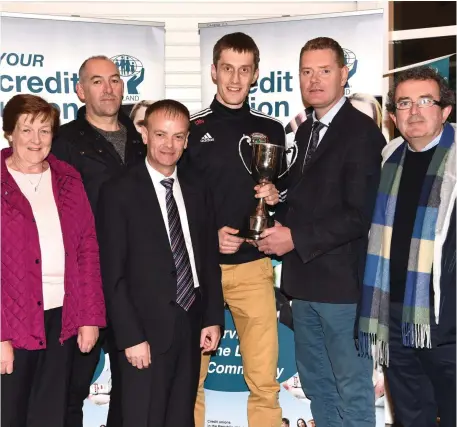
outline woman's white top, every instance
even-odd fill
[[[63,306],[64,292],[65,252],[59,216],[57,207],[53,192],[52,184],[51,171],[49,168],[41,174],[24,174],[9,168],[8,169],[23,194],[30,203],[36,223],[38,231],[41,254],[42,281],[43,283],[43,301],[44,311]]]

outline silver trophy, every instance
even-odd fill
[[[239,154],[246,169],[253,177],[258,184],[263,185],[274,182],[288,172],[296,160],[298,152],[297,146],[295,142],[286,151],[286,147],[269,143],[266,135],[259,133],[254,133],[249,136],[243,135],[239,142]],[[253,214],[250,215],[249,227],[242,237],[254,240],[259,240],[262,232],[271,225],[272,219],[266,208],[264,198],[261,198]],[[251,168],[249,169],[243,157],[241,148],[244,140],[252,147]],[[285,162],[285,154],[293,152],[290,164],[285,171],[281,171]]]

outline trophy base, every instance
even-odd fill
[[[260,234],[264,231],[262,230],[258,231],[254,230],[248,230],[244,233],[243,237],[250,240],[256,241],[261,240]]]
[[[261,240],[260,236],[265,229],[270,228],[274,226],[274,220],[271,216],[267,218],[262,218],[261,225],[258,220],[250,225],[259,225],[259,227],[255,228],[246,228],[240,231],[238,235],[240,237],[247,239],[256,241]],[[251,220],[255,218],[256,217],[251,217]]]

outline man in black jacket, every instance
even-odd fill
[[[145,148],[138,133],[130,119],[120,109],[124,87],[119,71],[113,62],[103,55],[87,59],[81,66],[79,72],[79,81],[76,88],[78,96],[85,104],[79,111],[75,120],[62,126],[52,146],[52,152],[60,159],[72,164],[80,172],[95,217],[100,188],[105,181],[123,171],[127,167],[145,159]],[[71,380],[66,427],[82,427],[83,416],[82,409],[84,401],[88,394],[91,381],[98,362],[105,334],[103,334],[90,354],[82,354],[75,348],[74,364]],[[120,397],[117,358],[110,358],[112,385],[107,427],[121,426]],[[112,341],[108,330],[107,336],[108,342]],[[108,346],[113,349],[111,342]]]
[[[344,88],[348,75],[341,46],[334,40],[322,37],[307,42],[300,54],[300,84],[303,99],[314,108],[312,118],[301,124],[296,134],[299,156],[292,171],[286,206],[278,208],[277,218],[280,225],[265,231],[258,248],[268,254],[283,255],[282,290],[293,299],[292,304],[297,366],[304,392],[311,401],[311,410],[318,426],[373,427],[375,423],[374,396],[372,378],[373,364],[367,359],[359,358],[354,340],[354,328],[361,284],[361,267],[365,254],[369,227],[380,173],[381,151],[385,141],[379,129],[371,118],[355,109],[344,96]]]
[[[123,427],[194,427],[194,406],[200,370],[200,349],[211,352],[217,348],[224,322],[224,308],[221,283],[221,272],[218,262],[218,239],[211,199],[205,189],[194,176],[183,174],[176,164],[187,144],[189,125],[189,112],[185,106],[174,100],[160,100],[149,106],[146,111],[143,139],[148,148],[147,159],[105,185],[100,196],[98,222],[101,268],[107,308],[115,336],[122,379]]]

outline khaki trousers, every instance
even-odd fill
[[[279,404],[278,395],[280,388],[276,378],[278,358],[278,344],[277,319],[272,264],[270,258],[263,258],[252,262],[235,265],[221,265],[224,300],[231,311],[239,339],[245,380],[250,390],[247,406],[248,423],[249,427],[280,427],[282,420],[282,412]],[[205,407],[204,384],[207,374],[211,355],[202,355],[199,385],[195,409],[195,427],[205,427]]]

